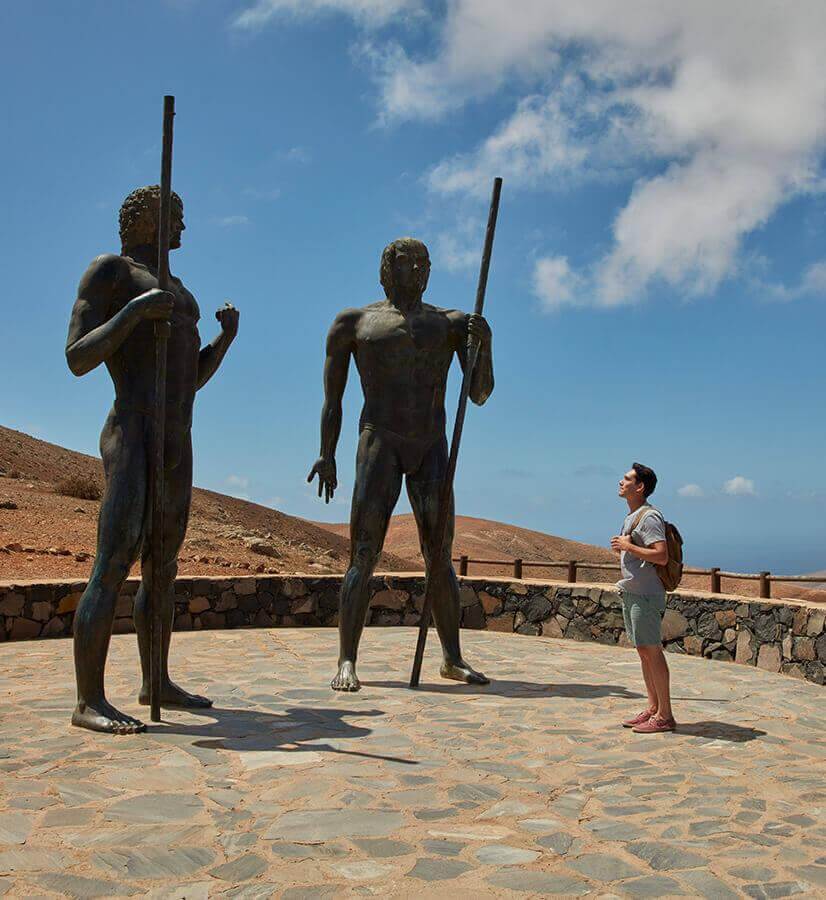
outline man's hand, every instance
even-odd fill
[[[629,536],[621,535],[617,535],[612,537],[610,542],[612,550],[618,553],[628,551],[634,546]]]
[[[215,316],[221,326],[223,332],[228,338],[233,339],[236,335],[238,330],[240,312],[231,303],[226,302],[223,307],[216,311]]]
[[[492,337],[492,333],[489,325],[483,316],[475,314],[471,314],[468,319],[468,340],[475,338],[479,342],[482,347],[489,345]]]
[[[174,303],[174,295],[170,292],[161,290],[156,287],[130,300],[130,305],[137,313],[141,319],[161,321],[168,321],[172,314]]]
[[[307,478],[310,483],[317,474],[319,479],[318,488],[318,496],[321,497],[323,489],[326,504],[332,499],[337,485],[336,468],[335,459],[327,459],[320,457],[313,466]]]

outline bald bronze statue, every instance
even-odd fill
[[[160,577],[163,602],[161,705],[208,708],[210,700],[183,690],[170,679],[167,666],[174,611],[174,588],[178,554],[186,532],[191,499],[192,479],[191,425],[195,393],[214,375],[238,330],[239,312],[228,303],[216,313],[222,331],[211,343],[201,349],[198,303],[178,278],[170,276],[170,292],[157,287],[159,186],[138,188],[126,198],[120,211],[121,255],[109,254],[97,257],[82,276],[69,327],[66,355],[70,370],[79,377],[104,362],[114,383],[115,399],[100,438],[106,483],[98,524],[97,548],[92,574],[74,617],[74,652],[78,700],[71,723],[91,730],[122,734],[144,730],[144,723],[115,709],[105,698],[104,673],[118,594],[134,562],[141,557],[142,579],[134,609],[143,680],[138,702],[149,704],[149,642],[148,586],[151,576],[149,487],[155,364],[153,321],[168,320],[171,324],[167,358],[164,467],[165,487],[164,526],[164,565]],[[182,201],[173,192],[169,247],[177,249],[184,229]]]
[[[455,353],[464,370],[470,334],[480,340],[480,352],[471,378],[470,399],[481,406],[493,390],[491,330],[483,317],[435,307],[422,302],[430,271],[429,253],[423,242],[407,237],[389,244],[381,256],[380,279],[387,298],[362,308],[346,309],[337,316],[328,334],[324,375],[325,399],[321,420],[321,452],[307,479],[319,478],[318,490],[328,503],[337,487],[335,453],[342,422],[342,400],[351,356],[355,359],[364,395],[350,523],[351,557],[340,595],[338,672],[330,684],[334,690],[357,691],[361,687],[356,672],[357,652],[369,602],[369,585],[404,478],[417,525],[428,577],[435,580],[433,613],[443,652],[442,677],[468,683],[487,684],[489,679],[472,669],[461,657],[459,630],[461,614],[458,583],[451,562],[454,517],[452,503],[444,547],[434,547],[440,497],[448,462],[444,400],[448,372]]]

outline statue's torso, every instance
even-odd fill
[[[445,424],[444,399],[446,380],[454,351],[456,326],[446,311],[427,305],[407,316],[386,301],[363,308],[356,325],[355,336],[355,358],[365,398],[361,422],[388,429],[402,436],[421,437],[442,432]]]
[[[196,299],[177,278],[171,277],[169,290],[175,295],[167,349],[167,431],[191,427],[192,410],[197,384],[200,338],[197,326],[200,314]],[[140,322],[106,363],[114,383],[116,392],[116,408],[151,413],[154,395],[155,367],[155,346],[154,325],[152,321],[145,320]],[[158,286],[156,275],[144,266],[124,256],[128,266],[127,275],[122,275],[114,292],[109,314],[114,315],[136,296]]]

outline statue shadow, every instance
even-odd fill
[[[597,699],[613,697],[628,699],[640,699],[643,695],[619,685],[605,684],[571,683],[543,683],[514,680],[503,680],[495,679],[488,685],[471,685],[458,682],[427,684],[420,683],[414,690],[421,693],[432,693],[458,695],[488,695],[512,698],[532,698],[565,697],[577,699]],[[362,681],[363,687],[398,688],[410,689],[407,681]]]
[[[678,723],[675,733],[681,735],[685,735],[702,738],[709,740],[721,740],[733,743],[746,743],[767,735],[766,731],[750,727],[740,726],[735,724],[717,721],[708,720],[690,723]]]
[[[372,735],[372,729],[344,721],[348,715],[361,718],[382,716],[386,713],[381,709],[357,710],[333,708],[313,708],[287,707],[280,714],[252,708],[228,708],[213,707],[204,709],[187,709],[188,713],[198,716],[201,721],[194,723],[172,722],[149,726],[148,733],[173,734],[195,738],[193,746],[205,749],[245,752],[273,752],[292,753],[321,752],[372,759],[408,765],[417,765],[417,761],[399,757],[343,749],[328,741],[355,740]]]

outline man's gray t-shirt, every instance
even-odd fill
[[[661,597],[665,595],[665,589],[658,575],[655,564],[643,560],[629,552],[622,551],[620,558],[622,577],[616,584],[627,592],[647,596]],[[660,512],[652,507],[647,507],[652,510],[646,513],[631,535],[631,542],[637,546],[648,547],[658,542],[666,541],[664,520]],[[622,529],[622,535],[627,535],[634,521],[640,513],[641,508],[626,516]]]

